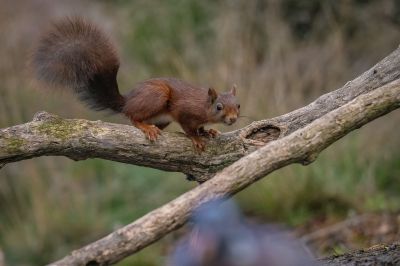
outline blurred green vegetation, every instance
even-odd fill
[[[326,92],[337,88],[371,66],[398,46],[399,36],[399,5],[397,1],[387,0],[378,1],[342,0],[317,1],[271,0],[259,1],[198,1],[192,0],[144,1],[25,1],[19,0],[0,3],[0,116],[0,126],[4,127],[29,121],[36,111],[45,110],[67,117],[107,120],[118,123],[129,123],[120,117],[87,111],[70,93],[44,93],[37,89],[25,67],[33,41],[53,18],[77,13],[89,17],[99,24],[117,40],[122,60],[119,82],[125,92],[137,81],[156,76],[175,76],[203,85],[213,85],[221,90],[234,83],[238,84],[243,114],[255,119],[279,115],[304,105]],[[0,172],[0,249],[4,251],[8,265],[42,265],[63,256],[72,250],[99,238],[172,199],[196,185],[185,180],[182,174],[170,173],[102,160],[91,160],[72,162],[64,158],[39,158],[5,166]],[[399,112],[395,111],[346,137],[322,153],[316,162],[308,166],[292,165],[276,172],[235,196],[245,212],[266,222],[277,222],[296,227],[315,218],[326,217],[340,220],[350,214],[374,211],[400,212],[400,141],[398,134],[400,119]],[[174,242],[182,232],[177,232],[117,265],[161,265]],[[242,119],[235,127],[241,127],[251,121]]]

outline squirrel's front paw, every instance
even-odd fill
[[[205,146],[206,146],[204,141],[201,137],[195,136],[191,136],[193,137],[190,137],[194,146],[195,150],[199,153],[203,152],[205,150]]]
[[[214,138],[221,134],[221,132],[217,130],[213,129],[209,129],[208,131],[208,135],[213,138]]]
[[[204,128],[200,128],[199,130],[199,134],[202,136],[210,138],[210,137],[213,138],[217,137],[217,136],[222,133],[221,132],[217,130],[213,129],[211,129],[205,130]]]

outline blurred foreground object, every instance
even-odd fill
[[[289,266],[316,265],[312,258],[299,241],[289,236],[287,232],[280,230],[275,226],[270,226],[251,224],[247,222],[231,199],[225,202],[218,200],[206,203],[199,207],[192,217],[193,228],[189,234],[180,241],[170,258],[168,266],[262,266]]]

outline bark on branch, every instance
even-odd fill
[[[191,142],[182,134],[165,132],[157,142],[151,144],[140,131],[131,126],[92,121],[73,119],[65,119],[43,112],[36,114],[32,122],[0,130],[0,168],[8,163],[14,162],[40,156],[65,156],[75,160],[81,160],[89,158],[99,158],[132,164],[151,167],[163,170],[182,172],[196,177],[198,181],[205,181],[213,174],[269,142],[285,136],[309,124],[313,121],[347,103],[358,96],[369,92],[400,77],[400,50],[399,48],[369,70],[357,78],[345,84],[342,88],[322,96],[307,106],[281,116],[255,122],[239,130],[221,135],[221,137],[209,141],[206,152],[199,155],[194,152]]]
[[[275,170],[292,163],[309,163],[315,160],[318,154],[331,144],[353,130],[358,128],[374,119],[400,107],[400,80],[396,80],[391,83],[359,96],[346,104],[322,116],[306,126],[284,137],[270,143],[237,161],[217,174],[213,178],[130,224],[87,246],[73,252],[68,256],[52,265],[106,265],[115,263],[151,244],[167,234],[183,225],[187,220],[192,211],[202,203],[209,200],[233,195]]]
[[[356,265],[369,266],[379,266],[396,265],[400,265],[400,243],[395,243],[390,245],[379,245],[363,250],[359,250],[354,252],[348,253],[342,255],[325,258],[320,261],[322,265],[331,266],[352,266]]]

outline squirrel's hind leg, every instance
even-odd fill
[[[165,124],[170,121],[167,108],[169,97],[169,89],[161,86],[148,84],[138,88],[129,96],[123,109],[123,113],[131,120],[132,124],[143,132],[150,141],[155,141],[160,133],[162,128],[166,126]],[[162,125],[158,127],[161,123]]]
[[[160,129],[156,126],[137,121],[131,119],[132,124],[136,127],[140,129],[146,136],[150,141],[154,141],[159,137],[157,136],[161,133],[161,129]]]

